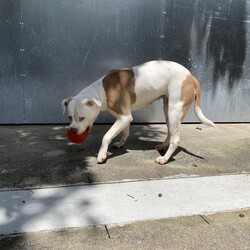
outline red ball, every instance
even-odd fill
[[[87,128],[83,133],[79,135],[74,133],[73,134],[69,128],[67,131],[67,136],[72,143],[81,143],[87,138],[89,131],[89,127],[87,127]]]

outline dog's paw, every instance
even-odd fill
[[[155,160],[155,162],[161,165],[163,165],[167,163],[167,162],[164,157],[157,157]]]
[[[108,158],[104,158],[100,159],[98,158],[96,162],[98,163],[96,164],[102,164],[106,163],[107,159]]]
[[[107,154],[99,154],[97,158],[97,164],[101,164],[106,163],[107,159]]]
[[[120,143],[120,142],[115,142],[114,144],[113,142],[113,146],[112,144],[113,148],[119,149],[123,147],[121,146],[125,145]]]

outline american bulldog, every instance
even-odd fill
[[[169,159],[179,145],[180,141],[179,127],[193,101],[195,101],[195,113],[198,119],[204,124],[211,126],[216,126],[213,122],[205,117],[201,109],[200,104],[201,92],[198,80],[184,67],[177,63],[169,61],[152,61],[130,68],[117,69],[111,70],[105,75],[84,89],[74,97],[70,97],[62,101],[63,109],[67,108],[70,121],[70,128],[73,133],[80,134],[84,132],[88,127],[91,129],[95,120],[101,111],[107,111],[115,117],[116,121],[104,136],[102,142],[97,159],[97,163],[102,163],[106,161],[108,147],[114,137],[115,137],[122,131],[122,135],[120,141],[114,143],[113,146],[120,149],[125,143],[129,135],[129,126],[133,119],[132,115],[132,111],[142,108],[156,100],[163,99],[163,108],[166,120],[168,131],[166,140],[155,147],[158,150],[167,149],[165,156],[160,156],[155,159],[155,163],[162,164],[167,163]]]

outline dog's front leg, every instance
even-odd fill
[[[127,139],[129,135],[129,133],[130,125],[129,125],[122,131],[122,135],[119,142],[117,142],[113,143],[113,147],[119,149],[125,144]]]
[[[122,131],[129,126],[129,125],[133,119],[131,115],[121,115],[119,116],[118,116],[116,121],[106,134],[105,134],[103,138],[101,147],[99,151],[97,159],[97,163],[102,163],[106,160],[107,156],[108,147],[114,137],[115,137]]]

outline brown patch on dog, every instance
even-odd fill
[[[120,70],[113,70],[109,71],[107,75],[104,77],[103,82],[104,89],[106,93],[107,99],[107,104],[108,108],[115,112],[115,113],[123,115],[129,115],[131,112],[131,106],[135,103],[136,99],[135,88],[135,82],[134,73],[132,69],[122,69]]]
[[[197,80],[193,75],[189,74],[183,82],[181,92],[181,100],[183,103],[182,114],[183,112],[182,119],[183,120],[187,113],[190,106],[194,100],[195,98],[195,88]]]

